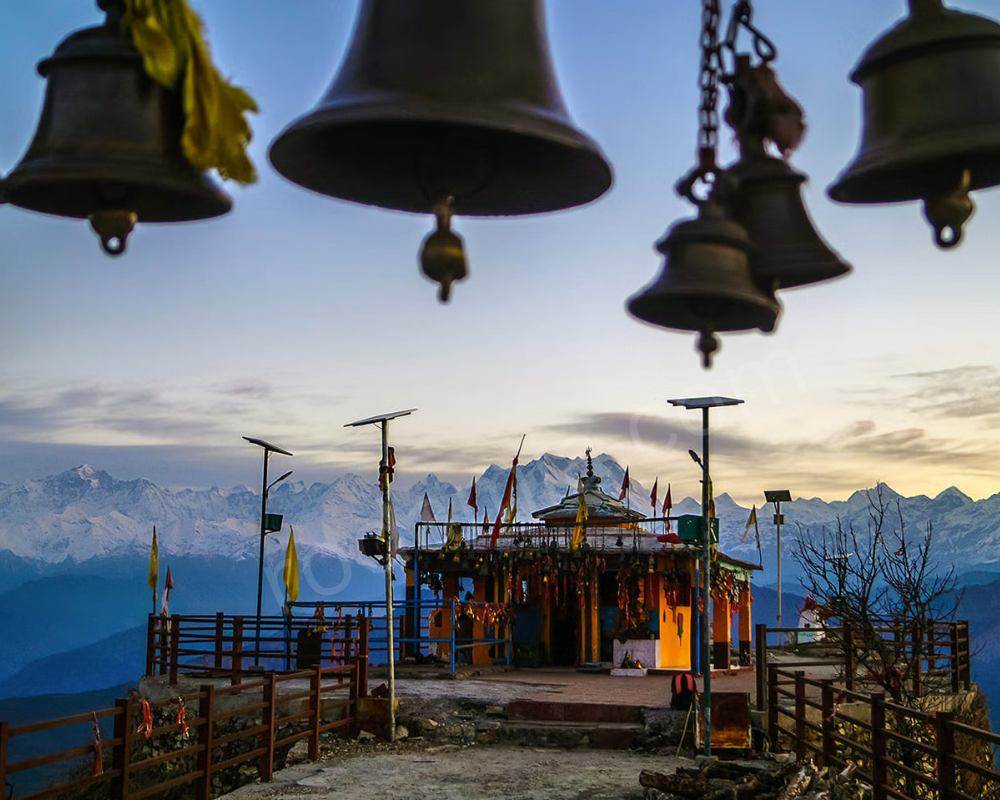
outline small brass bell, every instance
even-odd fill
[[[483,216],[533,214],[577,206],[595,200],[611,186],[611,170],[599,147],[574,125],[562,97],[550,57],[542,0],[409,0],[362,0],[348,50],[329,89],[314,109],[288,126],[270,146],[270,159],[277,171],[293,182],[323,194],[388,209],[435,214],[441,197],[452,197],[454,214]],[[445,250],[442,287],[456,278],[459,260],[453,234],[442,236],[440,226],[426,244]]]
[[[439,299],[443,304],[449,301],[452,282],[464,279],[468,273],[463,239],[451,230],[452,208],[452,197],[436,205],[434,210],[437,222],[436,230],[426,237],[421,248],[420,260],[423,273],[430,279],[439,283]]]
[[[735,220],[746,229],[755,247],[751,260],[753,271],[761,283],[783,289],[825,281],[848,273],[851,268],[822,239],[812,223],[802,197],[801,188],[807,177],[796,171],[783,159],[767,155],[761,139],[741,139],[741,158],[726,170],[736,186],[727,199],[727,206]]]
[[[642,320],[663,327],[699,332],[698,346],[705,368],[711,366],[712,356],[719,347],[715,332],[759,329],[769,333],[775,326],[781,308],[772,291],[768,293],[755,283],[750,267],[751,241],[744,227],[727,217],[717,199],[710,198],[699,206],[698,217],[676,223],[655,247],[665,258],[663,269],[657,279],[627,301],[629,313]]]
[[[98,5],[107,12],[105,24],[76,31],[60,43],[52,56],[40,62],[37,69],[47,82],[44,104],[38,127],[24,157],[6,178],[4,190],[5,201],[27,209],[62,216],[88,219],[109,255],[118,255],[125,251],[127,237],[137,222],[174,222],[209,218],[229,212],[232,202],[208,175],[195,169],[183,156],[180,139],[184,121],[180,95],[159,85],[146,75],[141,57],[121,23],[124,6],[121,0],[99,0]]]
[[[909,15],[868,48],[850,78],[863,89],[864,115],[859,153],[828,190],[832,199],[847,203],[881,203],[922,200],[939,247],[954,247],[961,240],[962,226],[974,209],[967,192],[1000,184],[1000,24],[987,18],[946,8],[940,0],[910,0]]]

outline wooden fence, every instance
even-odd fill
[[[202,665],[202,655],[182,662],[180,626],[169,627],[166,650],[160,650],[161,628],[149,625],[156,644],[147,655],[147,671],[161,670],[175,685],[179,674],[229,677],[228,685],[204,684],[195,692],[145,703],[134,697],[117,700],[114,707],[16,726],[0,720],[0,788],[17,775],[46,769],[46,779],[26,793],[17,793],[17,800],[89,796],[128,800],[158,797],[188,785],[197,800],[207,800],[217,795],[220,777],[250,763],[261,781],[270,781],[277,758],[297,741],[307,741],[309,759],[318,759],[320,735],[328,732],[356,733],[359,700],[367,695],[367,635],[363,627],[350,663],[289,671],[248,674],[241,666],[240,636],[222,637],[223,660],[232,660],[223,670],[215,661]],[[19,759],[11,753],[31,735],[64,729],[81,740],[79,745]],[[98,743],[89,732],[90,726],[106,728],[110,721],[111,736]],[[54,771],[62,775],[49,780]]]
[[[1000,797],[1000,771],[996,769],[995,748],[1000,742],[1000,735],[957,721],[951,711],[929,711],[910,708],[887,701],[882,693],[864,693],[835,685],[833,679],[810,679],[802,669],[784,669],[769,664],[766,679],[767,734],[773,750],[792,750],[800,760],[811,757],[822,765],[841,768],[854,763],[858,775],[873,787],[873,800],[971,800]]]
[[[915,697],[936,692],[957,692],[971,686],[971,664],[969,629],[967,621],[937,621],[929,623],[921,636],[914,636],[899,625],[886,624],[874,632],[889,643],[910,684],[908,688]],[[763,710],[766,687],[766,674],[772,650],[784,651],[780,666],[785,668],[806,667],[838,667],[842,674],[841,679],[847,689],[854,690],[869,677],[859,672],[858,651],[865,646],[849,626],[816,628],[771,627],[759,623],[755,628],[755,662],[757,707]],[[794,649],[822,633],[822,644],[837,649],[836,658],[793,658],[788,647]],[[776,635],[783,641],[776,646],[771,640]]]

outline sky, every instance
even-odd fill
[[[953,484],[977,499],[999,491],[1000,337],[996,252],[1000,193],[981,191],[962,247],[946,253],[934,248],[919,206],[840,206],[827,199],[824,189],[856,152],[861,92],[846,78],[866,44],[903,14],[904,1],[841,0],[833,14],[825,3],[782,0],[761,1],[754,21],[778,44],[778,76],[806,110],[809,133],[791,163],[811,176],[805,196],[818,230],[855,268],[847,279],[783,293],[784,311],[775,334],[726,335],[712,370],[701,370],[691,335],[643,326],[624,313],[623,302],[660,270],[653,244],[673,222],[692,213],[671,187],[694,162],[699,9],[697,2],[550,0],[547,5],[550,41],[560,84],[576,123],[599,142],[615,170],[615,187],[601,199],[581,209],[527,218],[456,221],[468,249],[471,273],[444,307],[417,268],[417,249],[432,224],[426,217],[378,210],[312,194],[284,180],[267,163],[267,145],[285,125],[312,107],[331,80],[346,44],[357,5],[352,0],[192,0],[204,18],[217,64],[260,103],[251,151],[261,178],[252,188],[228,187],[236,207],[224,218],[184,225],[139,227],[122,259],[106,258],[86,224],[0,206],[0,481],[37,477],[88,461],[122,477],[144,476],[170,486],[256,483],[259,454],[239,440],[243,434],[267,437],[295,452],[296,478],[319,481],[344,470],[375,470],[377,432],[342,425],[384,410],[419,408],[391,429],[403,480],[432,471],[457,481],[510,458],[521,433],[527,433],[523,460],[548,452],[580,456],[586,446],[613,454],[647,485],[655,477],[696,494],[698,476],[685,451],[698,443],[698,415],[667,406],[667,398],[724,394],[747,402],[713,413],[714,485],[745,501],[781,484],[797,495],[837,499],[881,479],[906,494],[934,494]],[[15,166],[34,131],[45,86],[33,68],[67,33],[101,18],[89,2],[38,0],[5,5],[0,90],[0,172]],[[996,2],[964,0],[961,9],[996,15]],[[723,132],[721,160],[733,159],[732,140]]]

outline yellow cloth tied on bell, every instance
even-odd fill
[[[185,121],[181,142],[185,158],[199,170],[215,169],[221,177],[249,185],[256,180],[256,171],[246,152],[252,133],[245,114],[258,111],[257,104],[247,92],[226,80],[213,63],[205,40],[202,21],[186,0],[125,0],[126,12],[122,20],[143,60],[145,71],[156,82],[172,90],[180,90]]]

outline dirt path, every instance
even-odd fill
[[[293,766],[276,774],[273,784],[247,786],[227,796],[229,800],[316,798],[365,800],[552,800],[640,800],[643,794],[637,778],[642,768],[668,772],[688,760],[620,751],[583,749],[567,750],[499,746],[462,748],[446,746],[423,749],[330,757],[324,761]]]

